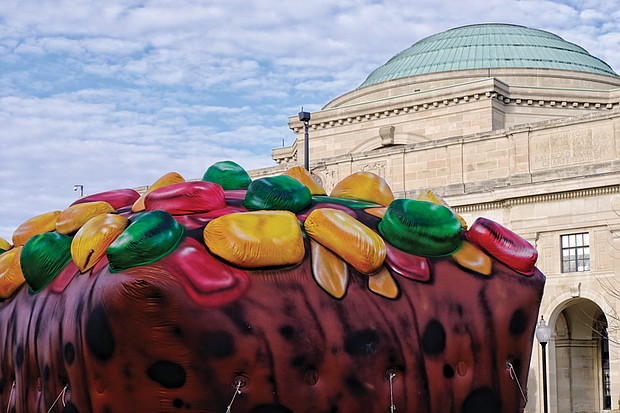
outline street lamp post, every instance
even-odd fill
[[[76,186],[75,184],[73,188],[75,192],[76,191],[79,189],[80,193],[80,197],[83,197],[84,186],[82,185],[77,184]]]
[[[552,333],[551,329],[546,323],[542,315],[538,325],[537,324],[535,335],[540,344],[542,348],[542,369],[543,391],[543,403],[544,401],[543,409],[544,413],[548,413],[548,406],[547,383],[547,377],[546,354],[546,346],[551,337]]]
[[[305,135],[304,142],[304,165],[305,169],[309,172],[309,134],[308,130],[309,126],[309,122],[311,118],[310,112],[305,112],[302,107],[301,111],[298,114],[300,121],[304,122]]]

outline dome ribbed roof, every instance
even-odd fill
[[[418,75],[459,70],[497,68],[532,68],[559,69],[619,77],[608,64],[590,54],[580,46],[566,41],[556,35],[546,31],[508,24],[480,24],[460,27],[436,34],[421,40],[391,58],[387,63],[373,71],[359,88],[395,79]]]

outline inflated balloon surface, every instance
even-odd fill
[[[300,167],[279,176],[251,180],[247,173],[232,161],[211,165],[201,181],[186,181],[177,173],[165,174],[143,196],[129,188],[83,197],[63,211],[53,211],[28,220],[16,230],[11,241],[0,240],[0,412],[183,412],[296,413],[423,412],[494,413],[520,412],[525,402],[519,387],[526,385],[534,331],[545,279],[535,266],[537,252],[529,243],[497,223],[481,218],[469,226],[432,192],[423,192],[418,199],[394,199],[390,187],[377,175],[361,172],[343,179],[329,195]]]

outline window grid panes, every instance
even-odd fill
[[[590,258],[589,233],[580,233],[576,234],[561,235],[562,261],[562,273],[573,272],[581,272],[590,270]]]

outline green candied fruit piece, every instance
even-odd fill
[[[183,238],[184,229],[168,212],[160,210],[155,210],[140,214],[108,248],[106,252],[111,272],[120,272],[126,269],[142,265],[150,264],[164,257],[173,251]]]
[[[71,246],[72,238],[66,235],[55,232],[46,232],[32,237],[24,245],[20,254],[20,263],[23,274],[31,292],[36,293],[42,290],[53,281],[66,266],[71,259]]]
[[[258,210],[286,210],[297,213],[305,209],[311,205],[312,197],[310,190],[300,182],[295,179],[285,175],[279,176],[267,177],[258,179],[252,182],[248,188],[244,201],[244,205],[249,211]]]
[[[403,251],[415,255],[429,257],[445,256],[453,253],[460,248],[462,227],[460,222],[449,209],[444,206],[430,202],[405,199],[396,199],[389,205],[384,216],[378,225],[378,231],[390,244]]]
[[[220,185],[225,190],[247,189],[252,181],[248,173],[238,164],[232,161],[220,161],[209,167],[203,176],[202,181],[212,182]]]

